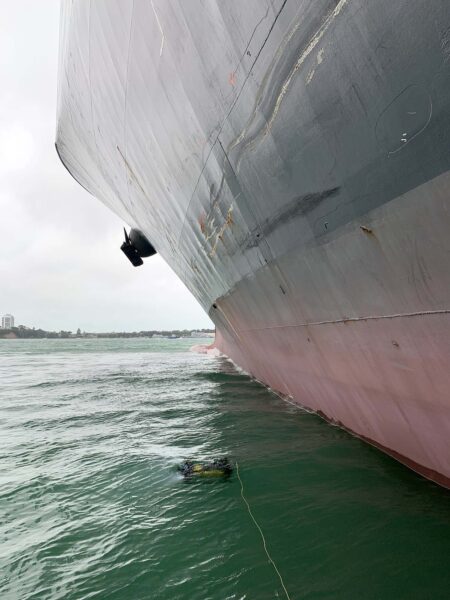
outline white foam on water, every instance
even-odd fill
[[[199,353],[200,354],[205,354],[209,356],[215,357],[219,357],[224,356],[221,351],[217,348],[215,347],[211,347],[211,345],[197,344],[198,345],[193,345],[190,349],[191,352]]]

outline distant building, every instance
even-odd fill
[[[5,329],[11,329],[13,326],[14,328],[14,316],[10,314],[5,314],[2,318],[2,328]]]

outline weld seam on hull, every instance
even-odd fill
[[[344,324],[350,322],[356,322],[372,320],[407,318],[419,316],[428,316],[450,314],[450,309],[440,309],[442,310],[424,311],[420,311],[408,313],[403,313],[387,315],[370,315],[362,317],[343,318],[334,320],[328,320],[295,324],[277,325],[258,328],[253,328],[242,330],[244,332],[259,331],[275,329],[294,328],[306,327],[331,324]]]

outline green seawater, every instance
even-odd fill
[[[419,477],[376,450],[313,415],[297,410],[233,367],[229,361],[189,352],[194,340],[5,340],[0,342],[0,600],[141,600],[207,600],[287,598],[279,579],[263,548],[262,540],[242,500],[236,470],[228,480],[183,481],[176,471],[176,464],[185,457],[206,458],[227,454],[238,462],[246,496],[291,599],[403,599],[450,599],[450,493]]]

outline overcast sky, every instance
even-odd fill
[[[143,267],[133,268],[119,248],[122,241],[122,221],[76,183],[59,162],[54,147],[59,18],[59,0],[0,0],[0,314],[13,313],[17,323],[52,330],[80,328],[87,331],[166,329],[211,327],[212,323],[189,292],[158,255],[146,260]]]

